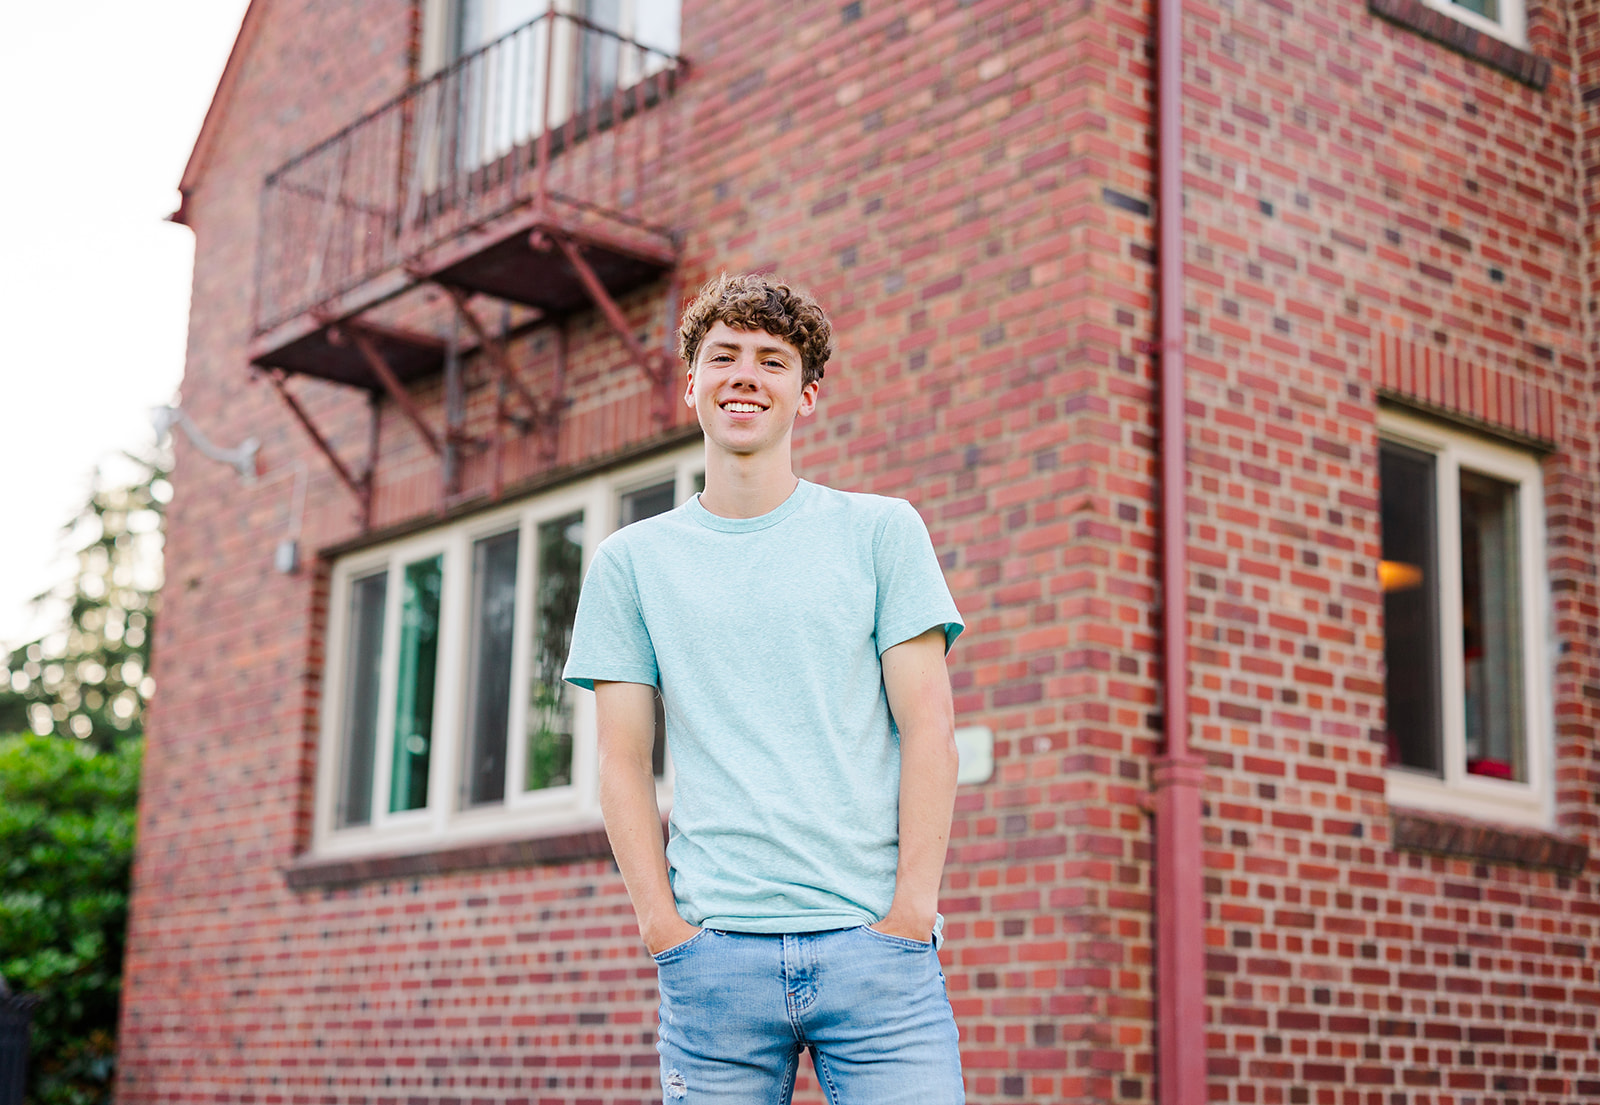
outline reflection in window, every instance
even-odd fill
[[[507,739],[514,635],[517,563],[519,532],[513,531],[473,543],[473,598],[467,708],[468,733],[464,804],[469,806],[502,801],[505,796]]]
[[[582,511],[541,523],[537,529],[538,552],[534,649],[529,684],[526,771],[526,789],[535,790],[571,784],[573,715],[568,689],[561,676],[566,662],[581,583],[583,528],[584,521]]]
[[[1439,648],[1435,538],[1435,460],[1429,455],[1386,442],[1380,448],[1382,551],[1380,575],[1384,606],[1388,763],[1440,775],[1442,762],[1439,698]]]
[[[390,797],[390,812],[425,808],[427,801],[439,635],[439,620],[443,557],[436,556],[406,565],[403,576],[396,711]]]
[[[1470,773],[1525,781],[1522,722],[1524,717],[1519,640],[1520,616],[1516,583],[1521,574],[1517,556],[1517,488],[1510,483],[1463,469],[1460,474],[1462,644],[1464,664],[1466,767]]]
[[[380,572],[352,582],[345,666],[345,697],[343,713],[343,747],[335,823],[340,827],[370,824],[372,808],[373,777],[377,730],[387,572]]]

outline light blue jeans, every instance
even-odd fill
[[[800,1051],[809,1048],[822,1090],[832,1105],[962,1105],[964,1098],[955,1025],[934,943],[896,937],[862,927],[791,935],[759,935],[706,930],[655,957],[659,972],[661,1073],[664,1105],[787,1105],[792,1096]]]

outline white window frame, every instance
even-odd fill
[[[696,443],[649,460],[614,469],[469,518],[354,553],[339,560],[332,570],[313,826],[312,855],[334,857],[425,851],[482,840],[583,831],[600,827],[594,695],[573,688],[573,781],[568,785],[524,792],[515,782],[524,777],[527,685],[532,649],[533,583],[539,523],[582,509],[584,516],[582,570],[586,575],[599,542],[617,527],[623,494],[672,478],[679,505],[694,493],[694,478],[704,470],[704,447]],[[516,605],[506,771],[508,797],[503,803],[464,807],[462,791],[466,754],[473,542],[515,529],[519,532]],[[404,565],[442,553],[443,575],[427,807],[417,810],[388,812]],[[371,820],[367,825],[337,828],[352,581],[387,570]],[[670,809],[673,772],[669,756],[657,793],[663,814]]]
[[[1450,0],[1422,0],[1426,6],[1444,13],[1464,24],[1494,37],[1518,48],[1527,49],[1527,34],[1525,4],[1524,0],[1499,0],[1500,16],[1498,21],[1486,18]]]
[[[1387,798],[1392,805],[1471,816],[1487,820],[1547,828],[1553,824],[1553,757],[1554,737],[1551,594],[1548,580],[1543,472],[1535,455],[1476,434],[1386,407],[1379,412],[1378,428],[1382,439],[1429,453],[1435,458],[1435,476],[1438,639],[1441,643],[1439,690],[1443,778],[1392,765],[1386,770]],[[1519,591],[1526,783],[1470,774],[1466,771],[1464,665],[1459,644],[1462,638],[1459,473],[1462,467],[1515,485],[1518,526]]]

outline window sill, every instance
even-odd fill
[[[330,888],[365,883],[500,868],[528,867],[611,858],[611,849],[604,829],[592,829],[570,833],[468,843],[434,850],[341,857],[303,856],[284,869],[287,885],[292,889]]]
[[[1551,75],[1551,63],[1546,59],[1470,26],[1442,11],[1429,7],[1420,0],[1368,0],[1369,12],[1407,28],[1462,54],[1492,67],[1539,91],[1546,89]]]
[[[1550,832],[1502,827],[1461,817],[1427,811],[1392,808],[1392,845],[1398,850],[1426,852],[1496,863],[1552,870],[1571,875],[1581,874],[1588,864],[1588,845]]]

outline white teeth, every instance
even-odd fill
[[[748,413],[753,413],[763,409],[754,403],[731,402],[724,405],[725,409],[733,412]]]

